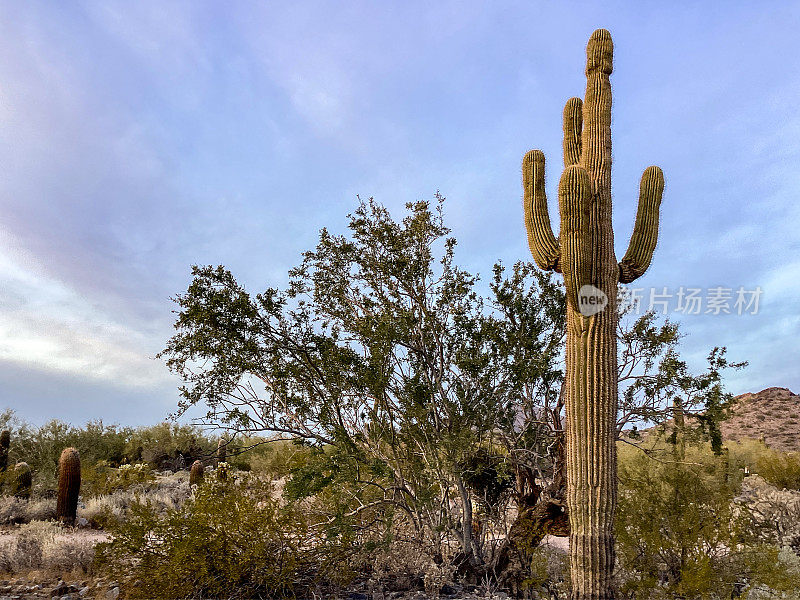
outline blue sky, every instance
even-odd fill
[[[447,219],[459,241],[459,262],[487,276],[494,262],[529,259],[521,211],[520,159],[528,148],[542,148],[550,161],[547,182],[553,214],[561,157],[561,110],[567,97],[584,94],[584,46],[594,28],[609,28],[615,40],[613,173],[617,254],[622,255],[633,225],[639,177],[646,165],[660,164],[666,177],[661,236],[651,270],[637,286],[763,288],[758,315],[676,315],[685,333],[684,354],[697,369],[712,346],[726,345],[732,358],[750,360],[750,368],[728,380],[736,393],[780,385],[799,392],[800,274],[800,63],[796,59],[800,4],[672,3],[430,2],[213,3],[191,2],[4,2],[0,3],[0,403],[35,423],[56,417],[79,424],[92,417],[129,424],[154,423],[176,407],[176,382],[154,357],[172,332],[171,296],[187,288],[190,264],[226,264],[251,291],[281,284],[323,225],[340,232],[359,195],[373,196],[399,216],[404,202],[431,198],[437,189],[447,197]]]

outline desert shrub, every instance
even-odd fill
[[[88,467],[102,460],[113,466],[120,464],[125,458],[124,449],[132,430],[131,428],[121,428],[115,425],[107,426],[100,420],[92,421],[81,427],[75,427],[57,420],[52,420],[39,427],[33,427],[26,424],[19,425],[12,432],[10,454],[14,460],[23,460],[29,464],[35,474],[34,481],[35,490],[39,492],[55,489],[59,457],[65,447],[76,447],[81,455],[82,466]]]
[[[32,521],[5,535],[0,546],[0,572],[11,573],[34,570],[46,571],[52,575],[57,574],[81,572],[86,573],[90,571],[94,556],[94,540],[86,536],[65,534],[59,525],[50,521]]]
[[[156,513],[163,515],[169,510],[175,510],[184,504],[191,494],[188,478],[185,473],[177,473],[167,477],[163,476],[154,477],[152,481],[144,485],[133,485],[123,488],[118,488],[107,494],[88,497],[79,507],[78,514],[79,519],[84,518],[92,527],[105,529],[111,525],[125,521],[132,506],[138,503],[149,503]]]
[[[15,539],[14,548],[14,565],[17,569],[26,568],[36,568],[42,565],[45,545],[53,541],[58,530],[57,526],[50,522],[34,521],[20,527]]]
[[[764,442],[747,439],[729,444],[733,458],[740,467],[747,466],[750,472],[758,474],[771,484],[780,489],[800,490],[800,453],[794,452],[785,452],[768,447]]]
[[[530,576],[524,583],[524,587],[535,594],[534,597],[559,599],[569,597],[569,589],[571,584],[569,576],[569,558],[567,553],[562,550],[550,547],[545,544],[535,549],[531,554],[531,565]]]
[[[192,464],[193,460],[209,460],[214,454],[216,450],[216,440],[212,440],[205,436],[199,428],[192,426],[175,423],[163,422],[153,426],[139,428],[132,432],[126,444],[125,455],[129,462],[143,461],[148,463],[155,469],[164,468],[166,464],[182,456],[186,467]]]
[[[33,521],[42,521],[54,519],[56,514],[56,503],[54,499],[48,499],[38,498],[30,501],[11,496],[0,497],[0,525],[6,525],[26,523]]]
[[[268,476],[274,479],[279,479],[289,476],[292,471],[308,461],[310,452],[308,447],[288,440],[267,441],[257,437],[247,437],[230,444],[229,461],[232,466],[240,470],[250,470],[254,473]],[[242,469],[242,462],[246,462],[246,467]]]
[[[617,521],[618,555],[622,572],[622,591],[635,598],[727,598],[748,588],[763,584],[777,591],[794,589],[800,585],[800,579],[778,560],[779,547],[765,543],[756,535],[749,512],[745,507],[733,502],[741,482],[723,456],[716,456],[706,447],[688,448],[684,461],[667,452],[658,461],[644,454],[632,455],[623,453],[620,468],[620,490]]]
[[[135,487],[142,489],[152,486],[155,482],[155,478],[148,464],[144,463],[128,464],[121,465],[117,468],[110,467],[105,461],[101,461],[96,464],[82,470],[82,492],[84,496],[98,496],[110,494],[116,491],[128,489]]]
[[[754,529],[760,538],[781,547],[790,547],[800,553],[800,491],[779,490],[758,475],[752,475],[743,482],[741,494],[736,500],[745,505],[752,519]]]
[[[143,598],[246,597],[291,597],[304,594],[322,580],[342,577],[347,541],[341,538],[317,535],[305,511],[293,504],[283,505],[271,497],[269,485],[253,478],[235,482],[220,482],[210,479],[198,487],[194,495],[181,508],[168,510],[162,516],[150,501],[132,504],[127,520],[111,528],[112,540],[98,547],[98,564],[115,578],[123,582],[130,596]]]
[[[747,596],[747,600],[800,600],[800,589],[789,589],[782,591],[777,591],[769,586],[762,584],[756,584],[749,592]],[[778,569],[794,580],[800,578],[800,557],[788,547],[783,547],[777,555]]]

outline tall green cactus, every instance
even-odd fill
[[[657,240],[659,208],[664,185],[663,175],[659,167],[647,167],[641,181],[638,212],[628,251],[619,263],[615,257],[612,221],[611,170],[611,85],[613,45],[609,32],[601,28],[593,33],[587,45],[586,86],[585,102],[575,97],[567,102],[563,116],[564,140],[564,168],[558,190],[561,226],[559,239],[554,236],[548,214],[544,183],[545,156],[538,150],[529,151],[523,159],[524,211],[530,249],[539,268],[563,273],[567,295],[566,404],[567,500],[570,528],[570,553],[573,600],[602,600],[614,598],[612,579],[615,557],[613,526],[617,495],[616,416],[618,397],[617,364],[617,285],[638,279],[649,266]],[[605,308],[596,313],[597,304],[588,304],[593,296],[601,301],[607,297]]]
[[[0,434],[0,474],[4,473],[7,469],[8,465],[10,442],[10,434],[9,430],[3,430]],[[0,479],[0,486],[2,482]]]
[[[57,504],[56,514],[60,521],[70,524],[74,523],[77,515],[77,505],[80,491],[81,475],[80,455],[77,449],[70,447],[62,451],[59,461],[59,470]]]
[[[219,438],[216,454],[217,465],[221,464],[226,462],[227,454],[227,443],[224,438]]]

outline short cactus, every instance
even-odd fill
[[[80,455],[77,449],[70,447],[63,450],[59,462],[58,492],[57,501],[57,517],[61,522],[73,524],[77,515],[77,508],[81,479]]]
[[[204,479],[204,466],[200,460],[196,460],[191,466],[190,473],[190,485],[193,486],[199,485]]]
[[[14,466],[13,489],[13,494],[18,498],[28,500],[30,499],[32,484],[32,472],[28,464],[24,462],[19,462]]]
[[[227,456],[227,442],[222,438],[220,438],[217,448],[216,455],[217,464],[225,463]]]
[[[9,452],[10,444],[10,434],[9,430],[3,430],[0,434],[0,473],[6,472],[8,465]]]
[[[618,400],[617,360],[617,284],[633,282],[648,269],[657,242],[659,210],[664,184],[662,170],[654,166],[645,169],[640,186],[638,211],[628,250],[620,262],[615,256],[612,222],[611,169],[611,84],[613,45],[609,32],[601,29],[593,33],[587,46],[585,102],[573,97],[567,103],[563,113],[564,168],[558,190],[561,229],[559,239],[554,236],[548,214],[544,175],[545,157],[541,150],[531,150],[523,159],[524,212],[529,244],[534,259],[539,268],[563,273],[567,299],[565,403],[566,409],[567,503],[570,528],[570,557],[573,600],[607,600],[614,597],[612,582],[615,558],[614,519],[617,493],[616,416]]]
[[[216,471],[217,480],[221,482],[227,481],[229,472],[229,468],[227,463],[223,462],[218,464]]]

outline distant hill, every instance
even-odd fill
[[[748,438],[757,440],[762,439],[769,446],[775,449],[785,451],[800,451],[800,396],[785,388],[771,387],[756,393],[746,393],[736,397],[732,416],[720,426],[724,440],[737,440]]]

